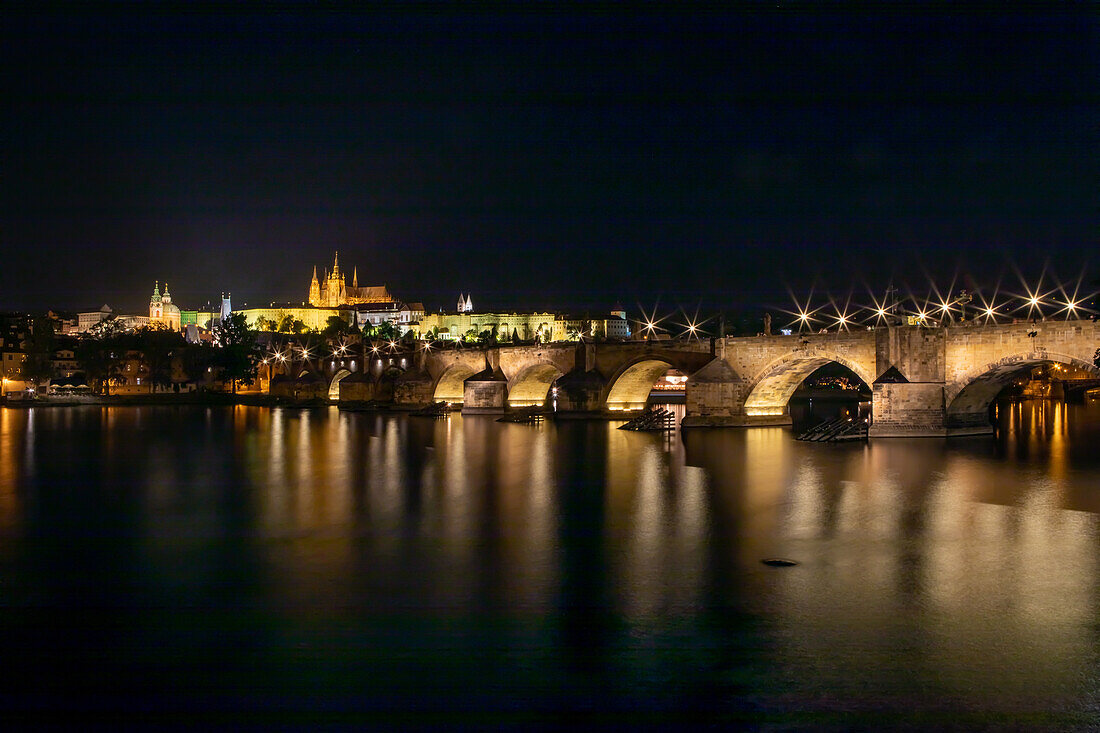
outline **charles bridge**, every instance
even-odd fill
[[[343,402],[387,402],[409,409],[436,401],[461,403],[463,413],[494,413],[541,404],[552,398],[557,416],[611,416],[643,410],[654,382],[671,367],[687,374],[685,427],[754,426],[790,425],[788,402],[799,385],[818,368],[833,361],[846,367],[873,389],[871,437],[968,435],[992,432],[988,409],[999,392],[1023,372],[1045,363],[1069,365],[1100,376],[1092,360],[1100,343],[1100,324],[1086,319],[991,325],[972,323],[936,327],[894,326],[866,330],[723,338],[689,341],[671,340],[490,346],[486,348],[423,348],[382,352],[359,345],[349,354],[304,359],[270,381],[271,394],[303,398],[329,398]]]

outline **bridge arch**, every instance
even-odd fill
[[[340,397],[340,390],[339,385],[342,380],[351,375],[351,372],[347,369],[340,369],[334,376],[330,383],[328,391],[328,397],[329,401],[339,401]]]
[[[464,401],[464,381],[469,377],[474,375],[478,370],[468,364],[460,362],[449,365],[439,377],[433,391],[433,401],[460,404]]]
[[[630,361],[623,365],[609,381],[607,396],[603,403],[608,410],[640,410],[645,408],[655,382],[670,369],[677,367],[672,362],[655,355],[646,355]]]
[[[545,401],[553,382],[564,374],[553,362],[533,364],[525,368],[509,380],[508,391],[508,406],[515,407],[541,406]]]
[[[819,368],[830,363],[838,363],[851,371],[869,387],[875,378],[862,366],[837,354],[827,353],[805,353],[797,352],[780,357],[761,370],[749,384],[745,392],[744,412],[746,416],[779,416],[787,414],[789,400],[803,381]]]
[[[944,387],[947,427],[954,428],[985,427],[989,425],[989,408],[999,393],[1024,371],[1049,363],[1062,364],[1079,368],[1100,378],[1100,371],[1093,363],[1066,354],[1043,351],[1012,354],[997,361],[972,370]]]

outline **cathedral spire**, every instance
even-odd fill
[[[353,268],[353,280],[352,287],[354,288],[358,288],[357,277],[357,266]]]
[[[334,264],[332,273],[333,277],[337,277],[339,275],[338,258],[338,251],[335,251]]]

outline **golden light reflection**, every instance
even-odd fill
[[[7,531],[17,526],[20,522],[21,504],[19,500],[19,474],[22,463],[18,458],[19,448],[19,436],[25,434],[25,420],[22,411],[0,407],[0,527]]]

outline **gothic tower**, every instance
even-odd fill
[[[159,281],[155,282],[154,292],[152,295],[150,303],[149,318],[152,320],[158,320],[162,318],[163,314],[163,300],[159,290]]]
[[[309,290],[308,302],[314,306],[321,306],[321,295],[320,284],[317,275],[316,266],[313,267],[313,275]]]

